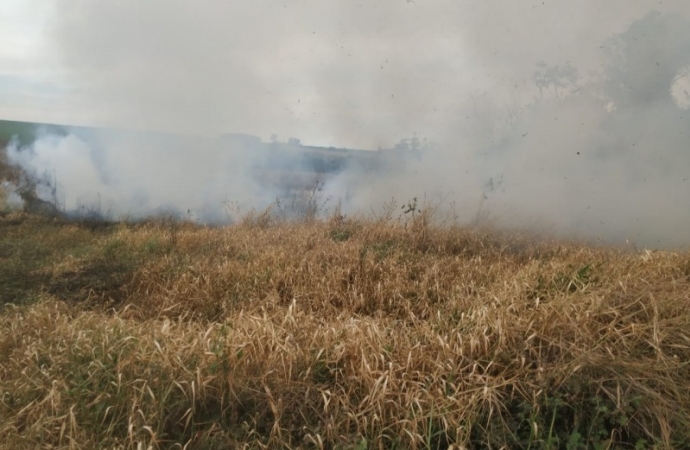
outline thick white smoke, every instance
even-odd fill
[[[55,8],[49,46],[65,66],[62,74],[76,92],[68,107],[92,114],[85,125],[100,124],[216,136],[231,130],[264,137],[297,135],[309,143],[366,148],[391,147],[399,140],[416,134],[435,143],[420,154],[387,153],[383,171],[352,168],[327,179],[324,195],[350,212],[367,212],[394,198],[400,203],[427,197],[428,204],[454,204],[465,220],[487,213],[493,224],[526,227],[607,242],[631,241],[641,247],[671,248],[690,245],[690,130],[690,4],[684,1],[611,0],[604,5],[596,0],[537,2],[533,5],[511,0],[396,2],[388,0],[355,6],[352,2],[308,2],[292,5],[265,0],[243,5],[211,2],[195,8],[159,2],[80,3],[80,7]],[[262,208],[279,196],[277,188],[252,174],[256,165],[265,163],[263,154],[228,149],[216,139],[107,134],[73,135],[63,138],[44,137],[29,151],[11,151],[12,160],[33,173],[54,172],[68,210],[97,202],[118,214],[145,215],[166,208],[193,212],[206,220],[218,220],[226,201]]]
[[[112,218],[140,218],[158,214],[172,214],[205,222],[228,220],[227,202],[231,201],[246,208],[263,206],[271,201],[270,193],[258,186],[250,171],[250,154],[235,146],[220,146],[218,142],[207,139],[137,133],[92,130],[88,133],[75,131],[66,136],[44,135],[27,149],[12,145],[8,151],[9,160],[37,178],[47,173],[55,178],[51,181],[56,185],[60,206],[69,214],[95,213]]]

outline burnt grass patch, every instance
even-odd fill
[[[132,278],[136,267],[115,261],[96,260],[77,271],[65,272],[44,281],[43,289],[50,294],[64,301],[80,302],[89,301],[95,305],[100,304],[117,305],[127,296],[124,287]]]
[[[117,302],[124,298],[123,288],[130,279],[138,266],[137,255],[127,255],[128,249],[124,245],[102,243],[117,230],[117,225],[109,222],[83,221],[71,221],[36,217],[24,214],[14,214],[0,218],[0,297],[2,304],[29,304],[46,293],[65,301],[80,302],[87,300]],[[61,264],[66,267],[56,270]]]

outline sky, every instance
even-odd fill
[[[426,139],[429,145],[419,158],[400,158],[394,170],[370,175],[350,171],[328,180],[324,193],[340,202],[348,213],[377,210],[393,198],[403,204],[415,198],[433,205],[444,203],[466,221],[487,218],[493,224],[597,241],[663,248],[690,246],[690,38],[690,3],[686,0],[381,0],[365,2],[346,0],[169,2],[162,0],[102,2],[87,0],[0,0],[0,119],[161,131],[215,137],[227,133],[249,133],[268,141],[274,133],[283,142],[294,136],[305,144],[366,149],[390,148],[407,137]],[[135,142],[105,134],[90,142],[72,134],[64,138],[46,137],[28,151],[10,149],[10,160],[34,174],[56,172],[66,206],[107,200],[118,212],[148,214],[165,204],[181,211],[208,209],[235,200],[261,208],[277,194],[245,175],[253,157],[183,142]]]

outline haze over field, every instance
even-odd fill
[[[402,139],[416,135],[434,143],[418,158],[407,157],[396,169],[374,174],[348,170],[329,180],[323,195],[342,201],[345,212],[369,211],[394,197],[400,202],[426,196],[430,203],[454,203],[463,220],[473,220],[479,208],[497,224],[528,227],[609,242],[631,241],[640,246],[671,248],[690,245],[690,4],[686,1],[553,1],[385,0],[360,4],[347,1],[274,2],[268,1],[182,3],[121,1],[113,2],[21,0],[0,5],[0,14],[11,26],[0,28],[0,40],[10,43],[0,48],[0,118],[148,130],[215,137],[228,132],[250,133],[268,141],[273,133],[282,141],[294,136],[311,145],[376,149],[392,147]],[[99,199],[120,213],[155,211],[159,206],[210,211],[228,200],[262,207],[277,194],[246,174],[255,156],[198,141],[119,137],[103,132],[88,136],[44,137],[30,149],[9,148],[10,160],[32,173],[54,172],[68,208]]]

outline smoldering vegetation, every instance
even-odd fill
[[[529,229],[551,235],[652,248],[686,248],[690,223],[690,153],[688,149],[690,71],[690,26],[682,16],[651,12],[632,22],[625,30],[601,41],[599,50],[603,63],[595,70],[582,71],[568,61],[535,61],[531,78],[516,97],[506,100],[484,93],[465,94],[427,134],[402,136],[398,144],[368,152],[303,145],[298,139],[261,141],[257,136],[230,134],[216,138],[75,128],[55,136],[55,130],[45,132],[32,142],[13,141],[8,147],[7,160],[32,178],[36,198],[54,202],[68,215],[97,214],[114,218],[141,218],[167,214],[204,223],[227,223],[240,214],[273,206],[275,212],[298,215],[317,206],[325,215],[337,207],[345,214],[367,214],[379,210],[392,199],[401,204],[416,200],[445,211],[461,224],[475,223],[480,219],[498,227]],[[4,187],[16,205],[19,186],[6,179]]]
[[[395,168],[384,161],[408,157],[404,151],[395,150],[395,156],[386,156],[379,152],[305,146],[292,137],[288,142],[262,142],[258,137],[240,134],[227,134],[217,138],[207,138],[169,134],[83,128],[61,127],[62,135],[49,133],[37,126],[35,137],[23,143],[18,139],[9,140],[5,164],[8,174],[5,187],[22,198],[26,207],[45,202],[51,203],[67,217],[77,218],[90,215],[95,218],[136,220],[159,216],[167,216],[207,224],[229,223],[250,210],[262,210],[272,206],[280,213],[289,217],[302,216],[309,207],[312,215],[327,213],[337,202],[341,206],[350,194],[346,185],[342,198],[337,192],[326,192],[340,176],[363,176],[371,171],[385,177],[384,167]]]

